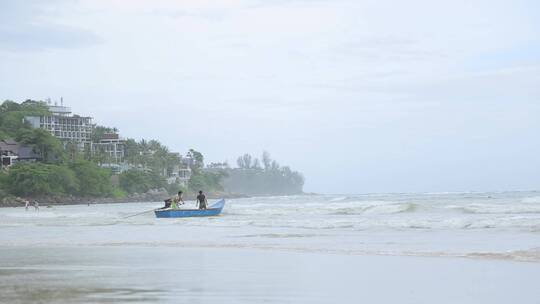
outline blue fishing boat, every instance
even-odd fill
[[[216,216],[220,214],[225,204],[225,199],[221,199],[210,206],[206,209],[173,209],[155,210],[155,214],[157,218],[171,218],[192,217],[197,217]]]

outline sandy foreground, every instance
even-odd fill
[[[142,247],[135,246],[16,247],[0,248],[0,301],[4,303],[82,303],[108,302],[193,303],[454,303],[540,303],[540,291],[538,284],[540,264],[512,261],[433,257],[367,256],[316,253],[305,253],[271,250],[216,248]]]

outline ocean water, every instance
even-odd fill
[[[221,216],[208,218],[156,219],[151,212],[128,218],[127,216],[160,207],[162,203],[111,204],[40,207],[39,211],[10,208],[0,208],[0,285],[8,302],[23,302],[37,300],[63,302],[177,302],[180,295],[184,301],[218,302],[328,302],[327,296],[344,301],[353,297],[354,288],[340,290],[342,285],[324,281],[299,261],[311,260],[329,275],[347,274],[347,268],[338,261],[349,261],[353,266],[367,256],[383,264],[382,257],[460,258],[477,267],[481,263],[511,263],[538,270],[540,263],[540,192],[502,192],[498,193],[432,193],[410,194],[312,195],[280,197],[262,197],[228,200]],[[228,283],[218,283],[229,287],[219,292],[207,286],[226,279]],[[300,294],[295,284],[313,279]],[[247,277],[253,289],[242,291]],[[321,288],[330,293],[321,293]]]
[[[333,195],[266,197],[227,200],[222,216],[208,218],[156,219],[152,212],[129,218],[124,217],[161,206],[161,203],[145,203],[56,206],[49,208],[42,206],[38,212],[21,208],[0,208],[0,245],[5,246],[52,246],[74,245],[89,246],[96,245],[127,246],[131,245],[260,248],[269,249],[357,254],[452,256],[463,256],[511,259],[522,261],[540,262],[540,192],[505,192],[501,193],[452,193]],[[188,201],[187,206],[194,204]]]

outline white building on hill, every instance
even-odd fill
[[[77,115],[73,115],[70,108],[63,106],[63,101],[61,106],[56,105],[48,105],[50,113],[52,114],[43,116],[28,116],[24,119],[34,128],[41,128],[49,131],[53,135],[65,143],[70,142],[76,143],[81,151],[86,147],[90,147],[91,141],[91,137],[93,126],[91,117],[85,117]]]
[[[108,161],[116,164],[120,163],[124,161],[125,153],[125,140],[119,137],[119,135],[115,133],[104,133],[101,138],[98,142],[93,142],[91,150],[93,155],[97,154],[102,153],[106,155]]]

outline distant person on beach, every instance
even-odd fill
[[[34,205],[35,211],[39,211],[39,205],[38,201],[34,201]]]
[[[30,202],[27,200],[25,200],[25,210],[28,211],[29,206]]]
[[[199,195],[197,197],[197,201],[199,205],[199,209],[206,209],[207,207],[207,201],[206,197],[201,190],[200,192],[199,190]]]

